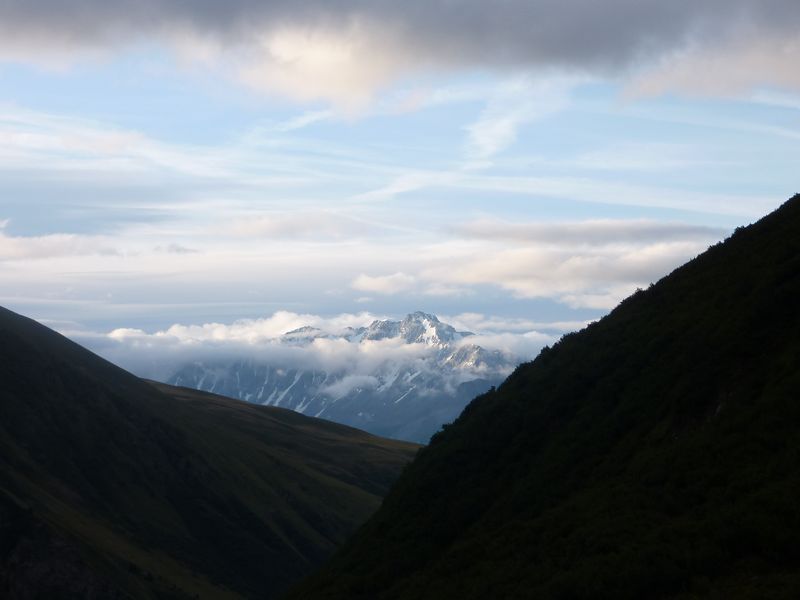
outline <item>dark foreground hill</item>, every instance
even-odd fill
[[[33,321],[0,308],[0,598],[268,598],[318,565],[378,507],[381,497],[416,451],[416,446],[374,437],[363,432],[280,409],[259,407],[200,392],[145,382],[114,366]]]
[[[307,599],[668,598],[800,598],[800,195],[774,213],[735,234],[651,287],[628,298],[604,319],[544,350],[534,362],[519,367],[497,391],[478,397],[452,426],[436,436],[404,473],[379,510],[325,569],[289,597]]]

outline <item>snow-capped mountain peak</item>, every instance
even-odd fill
[[[472,334],[471,332],[458,332],[450,325],[443,323],[434,315],[418,311],[407,315],[402,321],[385,320],[381,321],[375,321],[367,327],[362,339],[369,340],[377,340],[395,338],[401,338],[405,343],[412,344],[421,343],[429,346],[444,347]]]
[[[170,383],[222,394],[261,404],[277,406],[363,428],[378,434],[424,442],[443,423],[453,420],[474,396],[499,383],[518,362],[516,358],[463,341],[473,333],[458,330],[433,315],[418,310],[399,320],[376,320],[367,326],[345,329],[332,333],[313,326],[304,326],[287,332],[275,340],[289,350],[286,354],[274,354],[272,359],[259,359],[258,353],[233,359],[185,364],[169,379]],[[334,346],[342,360],[313,361],[316,352],[332,352],[329,346],[318,347],[317,340],[334,340],[344,346]],[[381,347],[383,341],[389,342],[384,351]]]

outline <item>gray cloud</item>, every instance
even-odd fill
[[[553,68],[612,75],[644,65],[659,66],[656,80],[642,82],[640,88],[654,92],[670,85],[691,85],[695,76],[680,62],[688,56],[698,63],[719,65],[719,74],[733,76],[720,66],[725,59],[749,57],[749,63],[739,63],[746,72],[749,64],[760,73],[737,73],[735,83],[800,83],[796,69],[787,68],[798,57],[797,34],[800,25],[800,4],[796,0],[508,0],[497,4],[480,0],[11,0],[0,3],[0,52],[18,58],[64,48],[94,50],[114,47],[144,39],[160,39],[183,48],[191,56],[204,58],[231,51],[243,62],[238,75],[254,85],[290,92],[303,98],[326,96],[326,88],[336,88],[337,81],[349,86],[363,86],[365,93],[399,73],[419,68],[460,68],[460,67]],[[780,47],[786,51],[780,56],[772,53],[775,65],[765,70],[763,62],[771,49]],[[303,77],[316,74],[323,79],[318,86],[299,87]],[[703,87],[713,87],[715,72],[706,72]],[[327,96],[335,98],[346,88],[329,89]],[[335,66],[335,79],[328,73]]]
[[[668,2],[641,0],[512,0],[500,3],[466,0],[455,3],[444,0],[398,2],[379,0],[366,3],[355,0],[321,0],[288,1],[232,0],[222,3],[215,0],[176,2],[169,0],[19,0],[0,3],[3,28],[11,38],[33,33],[49,39],[81,45],[87,43],[119,43],[119,35],[138,36],[157,35],[166,30],[191,30],[225,39],[261,32],[263,27],[294,25],[341,28],[357,19],[376,24],[391,23],[394,29],[418,38],[427,53],[452,62],[485,60],[503,64],[538,62],[562,64],[618,64],[704,36],[720,37],[758,28],[791,33],[800,19],[800,6],[793,0],[675,0]]]
[[[695,241],[709,243],[720,239],[729,232],[725,229],[682,223],[661,222],[652,220],[617,220],[607,219],[578,222],[550,223],[543,222],[525,223],[512,223],[494,219],[486,219],[469,222],[455,229],[461,236],[506,242],[512,241],[563,245],[589,245],[593,246],[613,244],[645,243],[652,244],[662,242]]]

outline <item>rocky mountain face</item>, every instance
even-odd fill
[[[171,384],[212,392],[259,404],[288,408],[307,415],[326,419],[360,428],[379,435],[424,443],[444,424],[453,421],[472,398],[498,384],[518,362],[514,357],[469,343],[472,333],[459,331],[430,314],[416,312],[399,321],[378,320],[366,327],[352,328],[333,333],[309,326],[290,331],[275,340],[275,344],[294,349],[324,346],[336,354],[351,356],[351,360],[331,360],[331,366],[304,364],[298,361],[268,362],[256,356],[228,360],[193,362],[180,367],[167,381]]]

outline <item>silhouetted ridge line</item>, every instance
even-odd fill
[[[795,196],[772,214],[734,234],[647,289],[634,293],[603,319],[543,350],[535,361],[521,366],[496,390],[475,398],[456,422],[437,435],[404,472],[378,511],[324,569],[301,585],[289,598],[317,599],[650,598],[654,597],[789,598],[800,597],[800,511],[796,508],[800,484],[800,282],[800,196]]]

